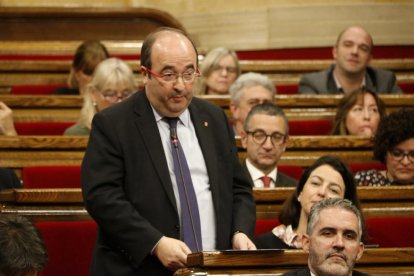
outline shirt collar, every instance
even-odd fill
[[[336,85],[339,91],[344,92],[343,88],[340,82],[335,73],[335,71],[333,71],[333,77]],[[362,80],[360,87],[361,89],[365,89],[366,85],[366,76],[364,76],[364,78]]]
[[[186,108],[178,117],[182,124],[186,127],[188,127],[190,122],[190,114],[188,108]],[[165,117],[161,115],[160,115],[152,105],[151,106],[151,107],[153,111],[155,118],[155,119],[157,123]]]
[[[253,182],[259,179],[263,176],[265,176],[265,174],[254,166],[247,157],[246,161],[246,165],[252,178]],[[275,168],[266,176],[268,176],[272,179],[273,183],[276,183],[277,173],[277,168],[275,165]]]

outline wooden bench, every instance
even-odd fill
[[[28,216],[34,221],[55,220],[89,220],[90,218],[83,205],[83,200],[80,188],[70,188],[62,189],[56,188],[54,189],[13,189],[0,191],[0,214],[18,214]],[[414,186],[391,186],[389,187],[357,187],[358,195],[361,201],[362,207],[365,217],[369,218],[382,217],[414,217]],[[295,188],[278,188],[264,189],[254,188],[253,193],[256,203],[256,208],[257,220],[277,220],[282,204],[293,192]]]
[[[12,168],[19,170],[24,167],[29,166],[73,166],[80,165],[82,160],[87,143],[89,137],[79,136],[18,136],[12,137],[4,136],[0,136],[0,166]],[[329,154],[341,157],[345,162],[354,163],[373,163],[372,145],[369,139],[360,137],[346,136],[292,136],[289,141],[287,150],[282,157],[280,165],[294,165],[305,167],[310,165],[321,156]],[[246,156],[246,151],[242,148],[240,138],[236,139],[240,159],[244,160]]]
[[[0,43],[0,57],[5,61],[0,64],[0,87],[9,88],[14,85],[29,84],[65,84],[71,65],[71,60],[68,60],[65,56],[59,60],[58,55],[54,60],[52,55],[47,59],[30,59],[31,55],[28,55],[27,59],[13,59],[13,54],[5,54],[12,51],[8,51],[7,47],[14,49],[16,42],[9,42],[5,43]],[[328,68],[333,60],[297,60],[270,61],[252,60],[240,60],[242,72],[259,72],[267,75],[276,84],[297,84],[304,73],[318,71]],[[104,42],[108,47],[111,55],[117,56],[126,60],[135,73],[139,84],[142,84],[142,77],[139,71],[139,56],[141,43],[138,41],[125,42],[126,45],[130,45],[130,50],[122,46],[122,42]],[[380,59],[372,63],[377,67],[391,70],[395,72],[399,83],[414,83],[414,59]],[[79,45],[80,42],[70,42],[74,45]],[[10,59],[7,59],[7,55],[10,55]],[[67,55],[66,50],[62,52]],[[40,45],[42,43],[34,42]],[[23,54],[26,51],[22,49]],[[51,47],[53,52],[53,44]]]
[[[0,95],[0,101],[2,101],[12,109],[14,113],[14,120],[17,122],[35,122],[39,121],[48,122],[75,122],[79,117],[79,113],[83,103],[82,96],[46,95]],[[342,96],[340,95],[276,95],[275,99],[275,103],[283,109],[290,120],[325,119],[332,120],[335,115],[337,106]],[[387,111],[393,111],[402,107],[410,107],[414,106],[414,94],[395,95],[385,94],[380,96],[387,107]],[[230,100],[229,96],[207,96],[199,96],[223,108],[231,119],[231,115],[229,109]]]
[[[259,250],[257,251],[217,251],[194,253],[189,255],[187,262],[189,268],[180,269],[174,275],[179,276],[202,275],[282,275],[282,273],[293,269],[303,268],[307,266],[308,254],[302,250]],[[369,248],[364,251],[363,257],[356,263],[356,269],[373,275],[412,275],[414,272],[414,248]]]

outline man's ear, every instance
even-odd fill
[[[239,135],[240,135],[241,139],[242,146],[245,150],[247,147],[247,133],[243,130],[242,130]]]
[[[238,115],[238,106],[234,103],[230,102],[229,108],[232,115],[233,120],[237,120],[239,116]]]
[[[332,55],[335,60],[337,56],[337,46],[335,45],[332,49]]]
[[[308,253],[309,253],[309,242],[310,244],[309,235],[307,234],[303,234],[302,239],[302,246],[304,251]]]
[[[140,69],[140,71],[143,77],[143,81],[144,85],[146,85],[148,81],[148,73],[144,66],[141,66]]]
[[[356,257],[356,261],[357,261],[362,257],[363,253],[365,246],[364,248],[364,243],[362,242],[360,242],[359,246],[359,250]]]

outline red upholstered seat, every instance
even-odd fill
[[[414,82],[409,82],[411,83],[406,82],[408,83],[400,83],[398,84],[400,88],[404,91],[404,94],[414,94]]]
[[[22,174],[23,186],[26,188],[81,188],[81,177],[80,166],[32,166],[30,167],[24,167],[22,170]]]
[[[377,244],[381,247],[414,247],[414,217],[383,217],[381,218],[366,218],[368,236],[367,241],[368,244]]]
[[[20,135],[63,135],[64,131],[75,123],[76,122],[16,122],[15,125],[16,132]]]
[[[255,233],[253,234],[256,236],[263,234],[270,231],[275,227],[280,224],[278,220],[276,219],[260,219],[256,221]]]
[[[81,221],[59,222],[53,221],[55,222],[37,222],[36,225],[43,237],[49,256],[49,260],[42,273],[43,276],[84,276],[89,275],[89,268],[91,263],[94,245],[96,240],[96,223],[93,221]]]
[[[317,120],[290,120],[289,123],[289,135],[329,135],[332,129],[332,121],[327,119],[321,119]]]
[[[279,95],[296,94],[298,94],[298,85],[296,84],[278,84],[280,85],[276,85],[277,93]]]
[[[9,93],[16,95],[51,95],[56,89],[66,86],[63,84],[56,85],[52,84],[41,84],[37,85],[15,85],[11,87],[11,92]]]
[[[304,169],[302,167],[293,165],[279,165],[277,166],[279,171],[297,180],[301,177],[302,174]]]

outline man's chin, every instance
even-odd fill
[[[346,261],[342,261],[336,260],[335,261],[325,262],[325,264],[320,267],[320,275],[324,275],[341,276],[345,276],[349,275],[350,271],[345,262]]]

